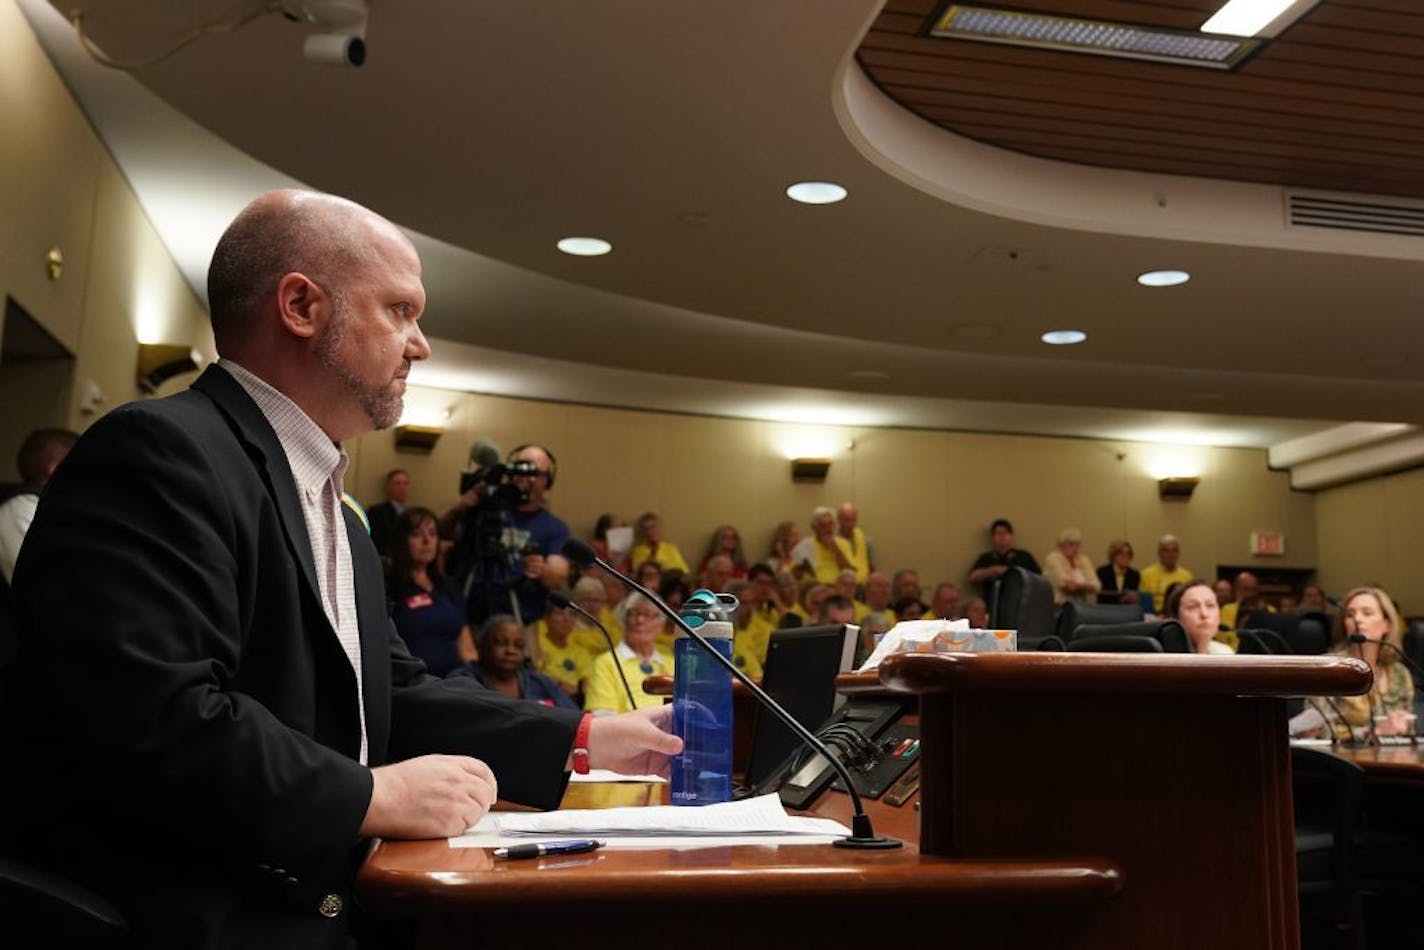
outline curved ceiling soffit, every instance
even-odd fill
[[[1094,167],[1032,156],[975,141],[929,123],[898,104],[872,82],[855,58],[859,37],[842,60],[832,86],[832,108],[849,142],[872,164],[906,184],[943,201],[994,216],[1049,227],[1129,236],[1288,250],[1338,253],[1409,260],[1424,259],[1424,243],[1415,238],[1286,227],[1283,189],[1275,186]]]

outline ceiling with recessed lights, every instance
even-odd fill
[[[1307,188],[1424,198],[1424,4],[1407,0],[1324,0],[1232,73],[1124,59],[938,38],[927,34],[944,4],[941,0],[889,0],[858,47],[856,60],[883,92],[925,120],[978,141],[1024,153],[1083,164]],[[1001,6],[1044,14],[1081,16],[1146,26],[1195,31],[1220,5],[1220,0],[1017,0]]]
[[[729,0],[718,4],[471,4],[437,0],[372,3],[366,65],[359,71],[316,67],[301,58],[306,28],[272,15],[201,41],[130,77],[93,66],[53,6],[18,0],[196,287],[223,224],[252,193],[294,180],[354,197],[414,232],[425,263],[436,355],[417,382],[526,396],[770,418],[1269,445],[1348,420],[1424,423],[1421,238],[1290,227],[1281,187],[1049,160],[938,128],[887,96],[862,69],[924,3]],[[80,0],[88,32],[108,53],[138,58],[232,7],[230,0]],[[1246,125],[1272,129],[1277,109],[1259,90],[1283,82],[1264,53],[1233,73],[1211,74],[1211,99]],[[999,75],[1005,87],[1021,80],[1024,58],[1102,62],[1092,58],[962,43],[974,49],[938,75],[951,86],[962,67],[966,96]],[[1351,121],[1393,120],[1404,143],[1424,112],[1424,85],[1403,75]],[[1115,62],[1152,77],[1118,85],[1125,98],[1152,84],[1171,102],[1201,99],[1199,69]],[[1206,3],[1061,0],[1051,6],[1077,12],[1150,8],[1182,21]],[[1351,126],[1322,104],[1316,137],[1323,166],[1352,147]],[[1167,137],[1153,147],[1195,175],[1214,175],[1213,157]],[[846,188],[845,200],[816,206],[788,199],[789,185],[821,181]],[[568,236],[595,236],[613,245],[602,257],[569,256],[555,245]],[[1338,18],[1350,5],[1326,0],[1286,35]],[[1137,275],[1166,268],[1191,272],[1182,286],[1142,287]],[[1079,346],[1045,346],[1040,336],[1061,328],[1088,334]],[[1336,185],[1361,193],[1385,192],[1367,170]],[[1131,152],[1106,131],[1083,128],[1104,153]],[[1395,56],[1419,58],[1424,34],[1400,35]],[[1348,77],[1318,82],[1324,104]],[[1404,0],[1372,0],[1375,11],[1405,10]],[[1064,102],[1092,92],[1087,82],[1066,89]],[[1375,57],[1358,45],[1340,56]]]

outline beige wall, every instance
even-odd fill
[[[412,471],[414,501],[439,509],[452,503],[457,476],[475,436],[490,435],[506,450],[527,440],[549,445],[561,464],[551,506],[579,535],[587,537],[598,514],[612,510],[630,521],[646,509],[662,514],[669,536],[691,560],[700,557],[713,528],[722,521],[737,524],[753,558],[764,553],[775,523],[786,518],[806,522],[812,506],[855,500],[884,568],[919,567],[926,582],[961,578],[985,544],[986,523],[1001,514],[1015,521],[1019,544],[1042,558],[1063,526],[1083,529],[1088,554],[1100,563],[1110,538],[1126,536],[1138,551],[1138,564],[1151,563],[1157,536],[1168,530],[1182,537],[1185,565],[1210,574],[1218,563],[1314,567],[1316,556],[1313,496],[1291,491],[1285,475],[1268,471],[1263,450],[1201,449],[1201,485],[1189,502],[1161,502],[1149,467],[1155,447],[1131,443],[965,433],[799,426],[582,406],[415,389],[407,404],[429,416],[453,409],[445,434],[430,456],[396,452],[392,432],[374,433],[352,444],[353,464],[349,485],[367,504],[380,499],[383,474],[395,466]],[[793,484],[784,447],[800,438],[818,439],[834,460],[825,485]],[[1281,531],[1286,535],[1286,558],[1252,558],[1247,551],[1251,531]]]
[[[1391,593],[1406,614],[1424,615],[1424,576],[1420,570],[1424,558],[1424,468],[1317,492],[1317,536],[1320,547],[1320,581],[1335,596],[1364,583],[1380,583]]]
[[[100,412],[141,396],[134,383],[139,326],[150,326],[152,341],[193,345],[210,357],[212,350],[205,313],[179,272],[118,169],[41,50],[24,18],[9,0],[0,0],[0,131],[0,260],[0,300],[9,296],[76,357],[72,373],[34,367],[18,372],[7,366],[0,395],[0,482],[12,477],[9,460],[25,432],[38,425],[63,425],[80,430],[95,418],[79,411],[81,396],[96,384],[106,398]],[[62,276],[52,281],[45,270],[49,248],[58,247],[65,258]],[[169,381],[164,392],[184,386],[191,377]]]

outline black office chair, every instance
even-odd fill
[[[1078,637],[1070,641],[1067,646],[1068,652],[1104,652],[1149,653],[1161,654],[1165,652],[1160,640],[1154,637],[1135,635],[1111,635],[1101,636]]]
[[[1249,655],[1290,655],[1293,651],[1290,644],[1277,632],[1267,629],[1242,629],[1237,631],[1238,641],[1237,653]]]
[[[1144,620],[1144,612],[1141,604],[1086,604],[1070,601],[1062,606],[1059,611],[1056,624],[1056,635],[1064,644],[1071,643],[1073,632],[1080,626],[1087,624],[1104,625],[1137,622]]]
[[[1303,946],[1364,946],[1360,897],[1356,877],[1356,841],[1365,775],[1363,768],[1326,751],[1314,748],[1292,747],[1291,756],[1298,883]]]
[[[1330,642],[1332,623],[1327,615],[1320,613],[1308,613],[1299,616],[1294,630],[1285,630],[1282,634],[1291,645],[1293,653],[1301,655],[1318,655],[1326,652]]]
[[[1178,621],[1169,619],[1104,625],[1090,624],[1079,626],[1074,632],[1073,638],[1068,645],[1069,650],[1075,650],[1074,644],[1081,640],[1112,637],[1143,637],[1157,641],[1165,653],[1187,653],[1192,652],[1186,632]]]
[[[1298,628],[1300,616],[1292,612],[1271,612],[1263,610],[1255,610],[1243,617],[1238,617],[1238,629],[1267,630],[1274,632],[1288,642]]]
[[[0,935],[24,936],[24,942],[12,945],[36,948],[67,948],[82,947],[89,950],[119,950],[129,946],[129,928],[127,922],[117,909],[104,898],[67,879],[11,859],[0,857]]]
[[[990,606],[990,624],[994,629],[1016,630],[1018,651],[1042,649],[1063,649],[1063,645],[1054,635],[1053,584],[1040,575],[1032,573],[1020,567],[1011,567],[1001,576],[993,594],[993,602]]]

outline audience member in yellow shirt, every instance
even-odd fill
[[[855,565],[849,544],[836,534],[835,514],[828,507],[820,506],[813,510],[811,521],[812,536],[801,540],[793,551],[793,560],[798,574],[814,577],[820,584],[834,585],[840,572],[845,569],[855,570]]]
[[[537,658],[534,665],[538,671],[553,680],[569,696],[579,695],[590,672],[594,656],[573,639],[575,614],[573,610],[551,607],[544,617],[536,623]]]
[[[654,561],[664,573],[676,570],[684,574],[690,573],[690,569],[680,550],[671,542],[663,540],[663,529],[658,515],[653,512],[646,512],[639,519],[637,523],[638,542],[634,546],[630,554],[630,562],[635,572],[646,561]]]
[[[623,639],[623,631],[608,603],[606,589],[599,579],[585,575],[576,583],[572,592],[572,599],[575,604],[604,624],[615,645]],[[590,659],[608,651],[608,644],[601,631],[582,617],[576,615],[571,636],[574,643],[588,654]]]
[[[646,597],[637,593],[629,595],[619,607],[625,637],[612,653],[605,653],[595,659],[585,692],[584,709],[599,713],[631,711],[618,671],[621,667],[631,689],[635,706],[639,708],[662,705],[662,697],[649,695],[642,690],[643,681],[653,675],[673,675],[673,657],[656,648],[657,635],[667,624],[666,618]]]
[[[874,566],[873,553],[869,539],[858,525],[858,508],[852,503],[848,501],[841,504],[837,510],[837,537],[845,542],[856,576],[857,585],[864,584]]]
[[[1140,592],[1151,595],[1154,611],[1160,614],[1165,612],[1164,595],[1173,584],[1185,584],[1194,579],[1194,574],[1188,569],[1180,565],[1180,540],[1173,535],[1169,534],[1161,536],[1158,545],[1158,561],[1141,569]]]
[[[733,658],[742,670],[755,678],[759,678],[765,659],[771,634],[778,628],[782,613],[776,599],[775,576],[770,567],[764,564],[756,564],[750,569],[747,584],[741,595],[743,599],[737,615],[738,622],[734,637]]]
[[[1248,617],[1254,612],[1276,612],[1261,598],[1258,579],[1252,573],[1243,571],[1236,576],[1234,587],[1234,601],[1221,606],[1221,624],[1233,630],[1239,630]]]

